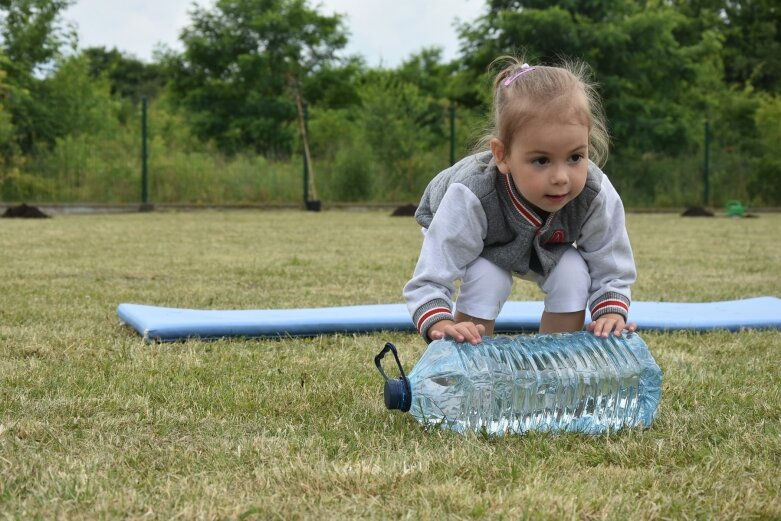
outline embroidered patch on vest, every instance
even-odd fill
[[[563,230],[561,229],[556,229],[550,237],[546,242],[546,244],[549,243],[560,243],[565,242],[565,234]]]

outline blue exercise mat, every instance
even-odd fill
[[[212,339],[227,337],[268,337],[309,336],[338,333],[361,333],[377,331],[416,331],[404,304],[348,306],[324,308],[277,309],[261,310],[203,310],[160,307],[125,303],[119,305],[117,311],[121,321],[132,327],[148,341],[173,341],[191,338]],[[773,297],[760,297],[740,300],[700,303],[648,302],[632,302],[630,320],[636,322],[640,330],[678,330],[683,329],[699,331],[781,328],[781,299]],[[537,332],[543,307],[542,302],[513,301],[506,303],[495,325],[495,333]]]

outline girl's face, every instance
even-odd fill
[[[531,120],[516,131],[509,148],[496,138],[491,140],[491,148],[499,170],[502,174],[510,175],[517,190],[529,203],[546,212],[556,212],[579,195],[585,186],[588,168],[588,148],[589,132],[588,125],[572,113],[572,117],[562,118],[539,116]]]

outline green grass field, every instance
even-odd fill
[[[387,340],[395,342],[409,370],[426,346],[416,335],[395,333],[292,339],[145,344],[135,332],[119,324],[115,307],[122,302],[203,308],[280,308],[401,302],[400,292],[415,264],[421,236],[412,218],[391,218],[387,212],[207,211],[199,212],[59,216],[45,220],[0,220],[0,518],[290,519],[311,518],[500,519],[781,519],[781,331],[642,334],[664,372],[662,402],[652,429],[597,437],[536,434],[495,439],[424,430],[409,416],[383,409],[380,378],[371,360]],[[629,214],[628,224],[640,275],[633,294],[636,300],[703,301],[781,294],[781,214],[764,214],[756,219],[686,219],[673,215]],[[511,299],[539,299],[537,288],[518,280]]]

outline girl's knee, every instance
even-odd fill
[[[494,320],[509,297],[513,283],[511,273],[499,267],[486,259],[479,257],[468,266],[462,280],[459,296],[456,305],[459,312],[485,320]]]
[[[542,288],[546,295],[544,308],[548,311],[560,313],[585,310],[590,289],[591,281],[587,263],[574,247],[566,251],[554,269],[543,283]]]

